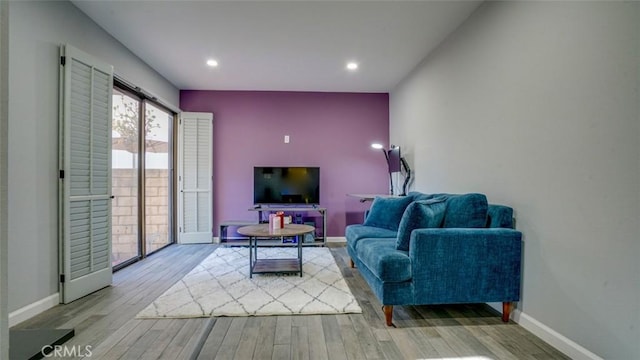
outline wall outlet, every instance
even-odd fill
[[[288,135],[284,135],[284,143],[286,143],[286,144],[290,142],[290,136]]]

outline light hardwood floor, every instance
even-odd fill
[[[486,305],[420,306],[394,307],[394,328],[385,326],[381,306],[356,269],[348,268],[348,256],[343,246],[331,244],[331,250],[349,285],[363,310],[362,314],[332,315],[136,320],[135,315],[216,249],[216,245],[174,245],[114,274],[113,285],[67,305],[60,305],[14,327],[18,329],[37,328],[75,328],[76,336],[65,345],[83,347],[91,345],[91,359],[413,359],[472,358],[476,360],[501,359],[569,359],[555,349],[513,322],[501,323],[500,314]]]

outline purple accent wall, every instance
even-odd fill
[[[253,204],[253,166],[320,166],[320,206],[328,209],[327,236],[344,236],[345,224],[362,222],[362,213],[371,205],[346,195],[350,193],[388,193],[388,174],[383,154],[371,148],[370,143],[379,142],[388,147],[389,131],[389,97],[387,93],[335,93],[256,91],[214,91],[182,90],[180,94],[180,108],[187,112],[210,112],[214,114],[213,157],[214,192],[213,197],[214,231],[217,235],[218,223],[225,220],[257,220],[257,213],[248,211]],[[284,135],[290,135],[290,143],[284,144]]]

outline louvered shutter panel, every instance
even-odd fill
[[[182,113],[179,128],[179,188],[180,192],[179,207],[179,229],[178,242],[183,243],[208,243],[212,242],[212,145],[212,123],[213,115],[209,113]]]
[[[112,279],[111,258],[111,206],[110,202],[111,184],[111,108],[113,81],[113,71],[112,67],[66,44],[61,50],[61,90],[60,153],[61,175],[60,188],[60,239],[61,301],[67,303],[111,284]]]

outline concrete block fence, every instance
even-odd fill
[[[116,264],[138,255],[137,241],[138,233],[138,182],[136,169],[113,169],[112,176],[112,190],[114,197],[112,205],[112,263]],[[168,231],[169,227],[169,201],[168,196],[169,174],[168,170],[158,169],[146,169],[146,210],[146,240],[147,252],[153,251],[167,244],[169,237]]]

